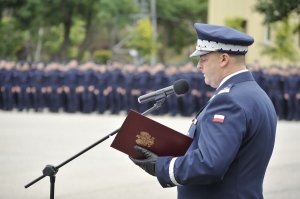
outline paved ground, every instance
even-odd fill
[[[120,126],[126,115],[117,116],[103,115],[64,114],[0,112],[0,187],[0,199],[43,199],[49,198],[50,183],[47,177],[27,189],[23,188],[25,185],[41,175],[44,167],[48,164],[58,165],[65,160],[103,137]],[[176,198],[176,188],[162,189],[156,179],[145,173],[133,164],[124,154],[109,147],[112,139],[110,139],[97,146],[82,156],[61,168],[57,175],[55,199],[79,199],[88,198],[123,199],[142,198],[146,199],[161,198]],[[264,189],[266,199],[300,199],[300,122],[279,122],[275,149],[266,177]],[[151,117],[154,119],[183,133],[189,128],[190,118],[173,117]]]

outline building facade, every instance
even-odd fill
[[[218,25],[226,25],[226,19],[242,18],[244,21],[243,25],[246,33],[254,37],[255,42],[252,46],[251,45],[247,54],[247,63],[252,63],[256,61],[265,66],[272,64],[298,64],[300,63],[290,63],[287,61],[282,63],[278,63],[270,58],[270,56],[262,54],[264,46],[272,44],[274,41],[274,31],[272,30],[272,26],[265,25],[263,22],[264,20],[264,16],[255,10],[255,5],[258,0],[209,0],[208,9],[208,23]],[[295,36],[293,39],[296,50],[299,50],[299,37]]]

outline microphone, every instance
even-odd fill
[[[173,85],[171,86],[166,87],[159,90],[157,90],[141,96],[138,98],[138,102],[142,104],[145,103],[152,101],[157,101],[163,98],[165,98],[175,93],[178,95],[186,93],[189,89],[189,85],[187,81],[183,79],[181,79],[176,81],[175,81]]]

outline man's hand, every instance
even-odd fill
[[[144,170],[148,173],[153,176],[155,176],[155,166],[158,156],[150,151],[142,147],[136,145],[134,146],[135,150],[144,155],[146,159],[141,159],[143,160],[136,159],[129,156],[129,157],[133,162]]]

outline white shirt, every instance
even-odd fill
[[[238,71],[227,76],[222,80],[217,89],[225,82],[232,77],[236,75],[241,73],[249,71],[247,70],[249,69],[245,69]]]

